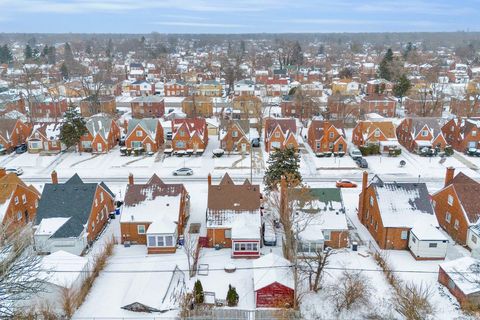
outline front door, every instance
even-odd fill
[[[245,155],[246,151],[246,143],[242,143],[241,145],[242,153],[244,153]]]
[[[151,152],[152,148],[151,149],[151,144],[150,143],[146,143],[146,150],[147,152]]]
[[[48,142],[44,142],[44,150],[47,151],[49,150],[49,147]]]
[[[101,143],[97,143],[97,152],[102,152],[103,150],[103,145]]]

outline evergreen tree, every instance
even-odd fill
[[[66,63],[70,63],[74,61],[73,52],[71,47],[69,43],[67,41],[64,46],[64,58]]]
[[[48,48],[47,59],[47,63],[53,65],[56,63],[56,50],[55,46],[51,46]]]
[[[292,64],[297,66],[303,64],[303,54],[302,49],[299,42],[297,41],[296,41],[293,47],[292,52]]]
[[[302,179],[301,175],[299,171],[300,167],[300,157],[295,148],[287,147],[282,150],[278,149],[270,153],[269,158],[267,162],[268,166],[265,173],[264,180],[267,190],[275,190],[280,182],[282,176],[286,176],[289,186],[295,186],[301,183]]]
[[[380,63],[379,66],[378,74],[379,78],[381,78],[389,81],[393,79],[392,78],[391,64],[393,61],[393,53],[391,49],[392,48],[389,48],[386,53],[384,57]]]
[[[393,60],[393,52],[391,48],[389,48],[386,53],[384,57],[384,59],[388,62],[392,62]]]
[[[111,57],[113,50],[113,44],[112,39],[109,39],[107,45],[106,51],[106,55],[107,57]]]
[[[229,283],[229,288],[227,294],[226,300],[229,307],[234,307],[238,305],[239,297],[238,293],[236,292],[236,288],[232,286]]]
[[[60,68],[60,72],[62,76],[63,79],[68,79],[69,77],[69,72],[67,67],[65,63],[62,63],[61,67]]]
[[[92,53],[92,47],[89,43],[86,47],[85,52],[86,54],[91,55]]]
[[[24,50],[24,59],[27,60],[31,60],[33,56],[33,51],[30,45],[28,44],[27,44]]]
[[[36,48],[34,48],[33,51],[32,55],[34,59],[37,59],[40,55],[40,53],[38,49]]]
[[[49,50],[49,49],[48,45],[45,45],[42,51],[40,56],[43,58],[47,57]]]
[[[81,137],[87,132],[86,123],[85,118],[81,117],[76,108],[73,104],[70,104],[67,109],[65,113],[64,122],[61,126],[59,140],[68,148],[79,143]]]
[[[11,63],[13,60],[13,56],[8,46],[6,44],[1,47],[0,48],[0,62],[1,64],[6,63]]]
[[[413,49],[413,44],[410,42],[408,42],[408,43],[403,54],[403,58],[406,59],[407,59],[407,58],[409,54]]]
[[[197,280],[194,284],[194,300],[196,304],[200,304],[204,302],[204,294],[203,287],[200,280]]]
[[[402,74],[397,80],[394,86],[393,91],[395,97],[399,98],[402,103],[403,99],[403,98],[410,89],[412,85],[410,81],[406,76],[405,74]]]

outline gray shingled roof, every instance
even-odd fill
[[[57,230],[51,237],[54,238],[62,238],[77,237],[83,232],[84,228],[88,221],[93,203],[96,190],[99,185],[114,198],[114,195],[108,187],[103,183],[84,183],[79,176],[76,174],[63,184],[55,184],[49,183],[45,184],[38,206],[36,218],[36,226],[45,218],[70,217],[70,219]]]
[[[140,125],[146,132],[152,136],[156,133],[156,130],[159,119],[130,119],[128,123],[127,134],[128,137],[138,124],[139,125]]]
[[[104,115],[94,115],[87,120],[86,124],[87,130],[91,133],[94,138],[97,133],[98,133],[105,139],[107,139],[107,134],[110,131],[112,122],[112,118]]]

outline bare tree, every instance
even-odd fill
[[[44,290],[45,281],[40,274],[40,265],[41,259],[33,251],[31,246],[32,242],[32,232],[29,225],[11,234],[0,249],[0,318],[7,318],[12,317],[19,312],[19,303],[24,302]]]
[[[434,314],[434,309],[430,302],[433,292],[429,286],[423,284],[417,285],[413,283],[408,283],[397,289],[394,297],[392,300],[394,307],[394,309],[408,320],[420,320],[425,319]]]
[[[368,306],[370,302],[369,298],[372,290],[368,282],[368,278],[360,272],[354,271],[344,270],[337,282],[329,287],[329,297],[335,305],[336,310],[339,312],[343,310],[350,310],[358,305]]]
[[[302,254],[300,258],[301,258],[301,262],[299,267],[299,271],[305,274],[309,284],[309,290],[311,291],[318,292],[322,287],[322,283],[326,268],[330,261],[330,256],[338,252],[334,250],[318,250],[310,254]]]
[[[196,266],[198,259],[198,236],[197,234],[193,234],[189,232],[185,232],[184,235],[184,240],[183,249],[187,257],[187,261],[189,273],[189,278],[191,279],[194,275],[195,277]]]

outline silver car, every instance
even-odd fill
[[[176,176],[181,176],[179,175],[188,176],[193,175],[193,170],[189,168],[181,168],[174,171],[173,170],[173,175]]]
[[[10,168],[7,168],[6,171],[7,175],[9,173],[14,173],[18,176],[22,175],[24,173],[23,170],[23,169],[16,167],[18,168],[13,168],[14,167]]]

